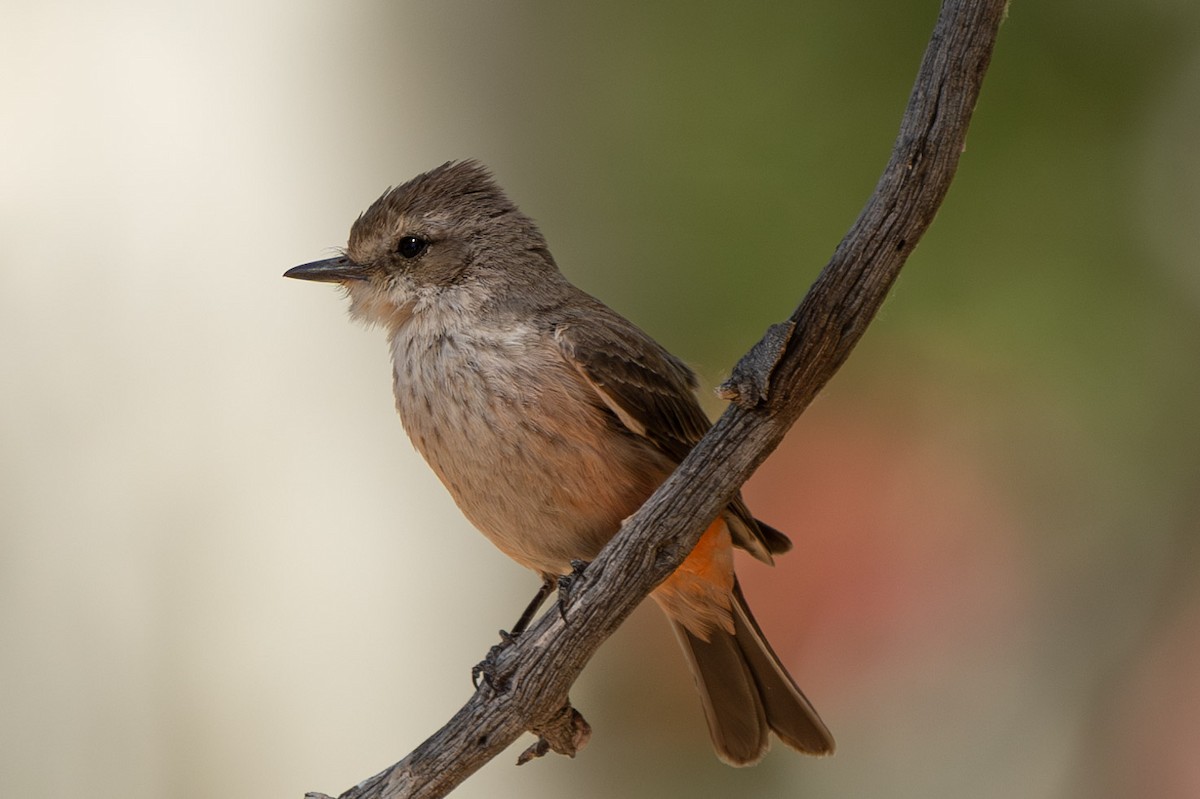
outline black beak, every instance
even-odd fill
[[[283,277],[323,282],[342,282],[354,280],[367,280],[368,276],[366,267],[355,262],[345,256],[312,262],[293,267],[284,273]]]

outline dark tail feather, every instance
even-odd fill
[[[833,754],[834,740],[815,710],[783,667],[753,618],[739,587],[735,584],[733,595],[734,636],[717,629],[707,643],[673,621],[673,626],[691,666],[701,697],[713,744],[720,758],[731,765],[739,766],[755,764],[764,756],[769,746],[769,732],[774,731],[784,743],[802,752],[817,755]]]

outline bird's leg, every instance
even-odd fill
[[[496,660],[501,653],[514,642],[519,635],[523,633],[551,591],[557,584],[555,578],[543,574],[543,581],[537,593],[522,613],[510,632],[503,630],[499,631],[501,642],[490,648],[484,660],[472,667],[472,682],[478,689],[480,676],[492,687],[499,690],[495,677]]]
[[[514,625],[511,633],[501,633],[502,639],[509,638],[505,643],[510,643],[512,639],[524,632],[540,607],[556,584],[556,579],[548,575],[543,575],[543,581],[538,591],[528,605]]]
[[[571,569],[570,573],[557,577],[557,604],[560,616],[565,623],[566,620],[566,611],[570,598],[571,589],[574,583],[584,572],[589,564],[581,560],[570,560]]]

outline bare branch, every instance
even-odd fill
[[[790,426],[850,354],[883,301],[903,265],[932,220],[952,181],[1007,0],[945,0],[914,86],[890,161],[864,209],[792,317],[771,329],[739,363],[719,393],[733,403],[670,478],[629,521],[573,585],[564,614],[548,612],[496,658],[492,681],[485,681],[462,709],[440,730],[399,763],[342,794],[342,799],[442,797],[528,730],[539,734],[539,741],[522,756],[522,762],[550,750],[571,755],[586,742],[590,729],[568,702],[568,691],[594,652],[650,592],[681,563],[708,524],[783,437]],[[310,799],[329,799],[323,794],[309,794]]]

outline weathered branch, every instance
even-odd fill
[[[495,680],[483,682],[465,706],[441,729],[400,762],[341,795],[342,799],[442,797],[528,730],[540,735],[523,760],[550,750],[573,755],[591,732],[567,699],[569,689],[597,648],[656,586],[680,564],[709,522],[775,447],[798,416],[846,359],[880,306],[905,261],[932,220],[952,181],[1007,0],[945,0],[926,52],[890,160],[865,208],[791,318],[773,328],[739,363],[719,392],[733,403],[670,478],[630,520],[573,585],[564,614],[548,612],[495,659]]]

